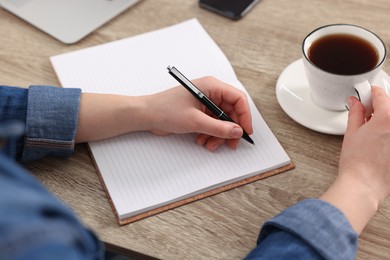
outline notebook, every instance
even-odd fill
[[[75,43],[131,6],[132,6],[140,0],[0,0],[0,6],[6,10],[12,13],[57,39],[67,44]]]
[[[131,133],[107,140],[94,142],[88,144],[103,184],[119,224],[126,224],[205,197],[293,168],[294,166],[289,157],[263,119],[252,100],[248,94],[253,121],[254,132],[251,136],[256,145],[241,140],[238,148],[234,151],[225,146],[221,147],[215,152],[211,152],[195,143],[196,134],[173,135],[161,137],[147,132]],[[83,92],[110,93],[134,96],[155,93],[179,85],[166,69],[168,65],[175,66],[190,79],[208,75],[212,75],[246,92],[244,87],[237,78],[230,63],[224,54],[195,18],[187,21],[151,32],[93,47],[51,57],[52,64],[60,82],[63,87],[81,87]]]

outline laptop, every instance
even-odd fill
[[[1,7],[40,29],[55,38],[64,43],[69,44],[75,43],[122,12],[141,0],[0,0]]]

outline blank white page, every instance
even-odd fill
[[[262,173],[290,164],[290,159],[262,118],[250,97],[249,98],[252,113],[254,132],[251,136],[256,145],[251,145],[242,139],[236,151],[223,146],[213,153],[195,143],[196,134],[174,135],[163,137],[144,132],[131,133],[107,140],[89,143],[94,158],[120,220],[124,219],[173,202]],[[158,92],[179,85],[167,70],[167,65],[173,65],[190,79],[208,75],[212,75],[245,91],[245,89],[237,79],[229,61],[195,18],[182,23],[158,30],[121,40],[85,49],[51,57],[52,64],[63,87],[79,87],[85,92],[122,94],[135,96]]]

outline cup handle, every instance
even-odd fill
[[[356,93],[355,94],[355,95],[361,102],[364,106],[366,111],[365,113],[365,117],[367,118],[371,116],[373,112],[372,103],[371,88],[371,84],[367,81],[363,81],[363,82],[356,84],[354,88]]]

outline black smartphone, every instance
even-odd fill
[[[199,0],[199,3],[200,7],[201,7],[224,16],[234,20],[237,20],[244,16],[247,12],[251,10],[260,0]]]

